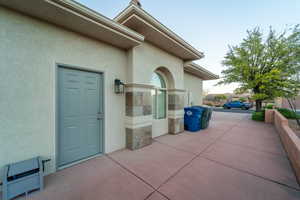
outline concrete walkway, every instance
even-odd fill
[[[46,186],[44,191],[31,194],[29,199],[42,200],[141,200],[203,200],[300,200],[300,189],[288,159],[275,130],[271,125],[251,121],[249,115],[228,113],[214,113],[213,119],[209,129],[195,133],[185,133],[178,135],[167,135],[156,138],[153,144],[137,151],[123,150],[85,162],[81,164],[58,172],[46,178]]]

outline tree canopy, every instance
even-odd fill
[[[229,46],[229,50],[226,55],[222,63],[227,68],[221,72],[223,76],[219,84],[239,83],[239,87],[237,90],[241,93],[249,91],[253,92],[253,97],[256,101],[256,109],[261,110],[261,104],[263,100],[273,99],[277,97],[285,97],[289,98],[298,94],[300,89],[300,81],[292,78],[300,69],[300,29],[298,24],[295,27],[287,29],[278,34],[274,29],[270,28],[269,33],[264,37],[263,32],[260,28],[256,28],[247,32],[247,36],[238,46]]]
[[[247,100],[245,97],[241,97],[240,96],[239,101],[244,102],[248,101]]]
[[[226,100],[227,99],[226,95],[222,94],[219,94],[215,96],[214,99],[215,101],[219,102],[223,100]]]

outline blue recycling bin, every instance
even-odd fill
[[[204,109],[200,107],[187,107],[185,108],[184,109],[185,112],[184,117],[184,122],[185,130],[193,132],[199,131],[201,128],[201,120],[203,112]]]

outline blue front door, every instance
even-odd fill
[[[102,153],[103,137],[103,75],[101,74],[76,70],[59,67],[58,74],[58,154],[58,167],[98,154]]]

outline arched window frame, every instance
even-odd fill
[[[151,84],[155,87],[152,91],[153,105],[152,111],[154,120],[155,119],[164,119],[168,116],[166,115],[167,111],[167,85],[166,78],[163,74],[158,71],[154,71],[151,78]],[[154,75],[160,80],[160,84],[155,83],[156,80],[153,79]]]

